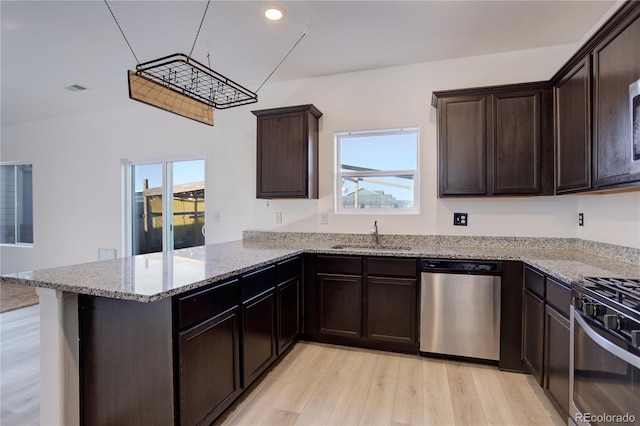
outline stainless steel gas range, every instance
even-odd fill
[[[640,279],[600,278],[588,277],[572,285],[571,328],[570,409],[571,421],[577,425],[638,424],[640,420]]]

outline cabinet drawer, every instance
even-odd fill
[[[277,268],[277,282],[280,283],[290,280],[290,279],[300,275],[301,271],[301,257],[294,257],[296,258],[289,259],[282,262],[278,263]]]
[[[568,318],[570,314],[569,310],[571,301],[571,290],[567,287],[557,281],[547,277],[546,284],[546,296],[547,302],[555,308],[559,312],[567,318]]]
[[[373,276],[385,276],[402,277],[415,278],[417,275],[417,259],[379,258],[368,258],[368,275]]]
[[[361,257],[355,256],[326,256],[317,256],[317,273],[342,274],[360,275],[362,272],[362,264]]]
[[[543,299],[545,298],[545,279],[544,275],[528,267],[525,267],[525,287],[533,293],[537,295]]]
[[[246,274],[241,277],[241,297],[243,300],[251,296],[259,293],[267,288],[275,286],[276,282],[276,265],[271,265],[269,266]]]
[[[183,296],[178,298],[178,327],[181,329],[204,319],[208,317],[219,313],[231,306],[238,303],[239,297],[239,281],[236,279],[212,287]]]

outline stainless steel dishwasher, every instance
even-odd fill
[[[420,352],[499,361],[500,353],[500,309],[501,275],[502,266],[500,262],[432,259],[421,259],[420,332]]]

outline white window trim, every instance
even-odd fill
[[[122,196],[121,203],[122,208],[121,215],[121,238],[122,244],[121,251],[126,256],[132,256],[133,251],[132,230],[132,183],[131,168],[135,165],[154,164],[161,163],[163,180],[162,183],[163,188],[167,188],[167,183],[169,179],[167,168],[167,163],[175,162],[204,160],[205,164],[205,189],[206,187],[206,171],[207,159],[205,153],[192,153],[194,154],[173,155],[124,159],[121,162],[121,172],[122,180],[121,192]],[[170,197],[163,197],[163,223],[168,223],[168,218],[173,216],[173,207]],[[168,232],[163,232],[163,253],[173,249],[173,229]]]
[[[35,231],[34,234],[34,242],[30,243],[19,242],[11,243],[0,243],[0,246],[12,247],[33,248],[35,241]],[[30,165],[33,167],[34,165],[32,161],[20,160],[22,161],[12,161],[0,162],[0,166],[13,166],[15,167],[23,165]],[[15,191],[14,200],[14,206],[17,206],[18,202],[18,196],[17,191]],[[35,215],[35,200],[33,197],[32,200],[33,207],[34,213],[34,217]],[[32,220],[35,222],[35,216]],[[34,223],[33,225],[35,229],[35,223]],[[32,194],[33,192],[33,186],[32,187]],[[33,180],[31,184],[33,185]]]
[[[382,214],[387,215],[416,215],[420,213],[420,127],[406,127],[400,128],[376,130],[336,132],[334,136],[334,213],[348,215],[369,215],[373,214],[378,215]],[[341,164],[339,143],[341,136],[358,135],[383,135],[385,134],[394,135],[400,133],[416,133],[417,144],[416,149],[417,162],[415,170],[355,171],[350,171],[346,172],[339,169]],[[342,177],[376,176],[374,177],[394,176],[399,175],[414,175],[414,207],[411,209],[342,209]]]

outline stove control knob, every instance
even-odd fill
[[[609,329],[610,330],[621,330],[622,328],[622,321],[620,317],[618,315],[614,314],[605,314],[603,320],[605,328]]]
[[[632,330],[630,334],[631,336],[632,345],[637,349],[640,349],[640,330]]]
[[[585,315],[592,316],[600,316],[604,315],[606,311],[605,307],[596,303],[584,301],[582,305],[582,310]]]
[[[580,297],[574,296],[573,299],[573,305],[576,309],[581,310],[583,305],[584,299]]]

